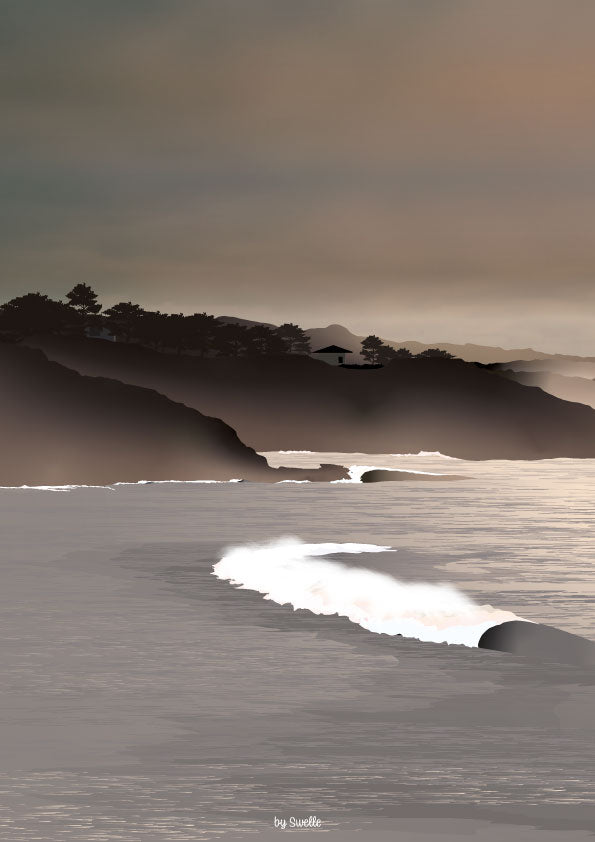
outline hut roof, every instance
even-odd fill
[[[315,351],[312,353],[352,353],[350,350],[342,348],[338,346],[334,345],[331,345]]]

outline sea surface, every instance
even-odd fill
[[[427,481],[383,483],[157,483],[62,489],[0,489],[0,677],[0,839],[91,842],[284,838],[283,821],[316,817],[322,825],[292,832],[334,840],[578,841],[595,839],[595,671],[477,649],[473,629],[514,615],[595,639],[595,460],[465,462],[438,455],[284,453],[266,454],[272,464],[311,466],[323,462],[371,467],[427,472]],[[458,474],[460,481],[434,482],[431,474]]]

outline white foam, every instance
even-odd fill
[[[416,453],[400,453],[386,454],[395,457],[436,457],[450,460],[461,461],[458,457],[454,457],[443,454],[439,451],[424,451],[422,450]],[[280,450],[276,451],[270,451],[271,453],[294,454],[306,454],[319,455],[322,453],[327,453],[327,451],[297,450]],[[373,455],[371,454],[366,454],[360,451],[356,452],[346,452],[338,451],[337,453],[344,455]]]
[[[57,491],[66,492],[81,488],[92,488],[105,489],[111,491],[115,490],[112,487],[99,485],[76,485],[73,484],[69,485],[38,485],[32,486],[28,485],[14,486],[0,486],[0,489],[5,490],[26,490],[49,491]]]
[[[401,473],[406,473],[433,476],[443,476],[439,473],[426,471],[407,469],[397,469],[390,467],[355,465],[351,465],[348,470],[348,478],[331,481],[332,484],[343,483],[361,483],[361,478],[364,473],[371,470],[383,470]]]
[[[415,454],[411,453],[401,453],[391,454],[392,456],[399,457],[409,457],[413,456],[424,457],[434,457],[441,458],[449,460],[458,461],[463,461],[459,458],[443,454],[438,451],[424,451],[422,450]]]
[[[242,589],[254,590],[280,605],[290,604],[296,609],[306,609],[316,614],[344,616],[371,632],[413,638],[425,641],[476,646],[482,634],[490,627],[509,620],[522,619],[510,612],[500,610],[488,605],[478,605],[450,584],[431,584],[419,582],[402,582],[390,575],[363,568],[351,568],[339,562],[324,560],[319,557],[340,553],[358,554],[388,552],[392,547],[370,544],[348,543],[327,543],[307,544],[297,538],[287,537],[265,544],[253,544],[229,548],[213,568],[214,575]]]
[[[243,482],[243,480],[238,478],[227,480],[174,480],[142,480],[131,482],[124,482],[124,481],[112,483],[113,486],[147,485],[148,484],[215,484],[236,483]]]
[[[131,482],[120,481],[105,485],[70,484],[64,485],[32,485],[10,486],[0,486],[0,490],[28,490],[51,491],[59,491],[66,492],[78,489],[85,488],[103,489],[111,491],[114,491],[116,486],[131,486],[155,484],[213,484],[236,483],[243,482],[243,479],[232,479],[224,481],[212,480],[142,480]]]

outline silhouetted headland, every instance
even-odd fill
[[[0,343],[0,386],[3,406],[0,415],[0,486],[88,484],[108,484],[116,481],[224,479],[240,478],[262,482],[275,482],[286,479],[333,480],[346,476],[345,468],[330,465],[308,470],[269,467],[264,457],[242,443],[232,428],[222,421],[175,402],[153,390],[99,377],[87,377],[49,360],[41,352],[23,346]]]
[[[508,363],[488,366],[489,368],[499,373],[501,376],[527,386],[536,387],[565,401],[582,403],[595,409],[595,362],[586,358],[578,361],[568,360],[519,360]]]
[[[43,349],[49,357],[86,375],[109,377],[155,390],[198,411],[221,418],[238,432],[239,438],[257,450],[297,450],[392,453],[433,451],[468,459],[531,459],[561,457],[595,457],[595,410],[508,380],[485,367],[449,358],[398,359],[379,369],[358,370],[332,366],[304,355],[212,358],[160,353],[132,344],[53,336],[25,340]]]

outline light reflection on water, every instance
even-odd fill
[[[556,459],[527,462],[501,461],[471,462],[432,455],[341,454],[335,453],[301,454],[266,454],[271,464],[288,464],[303,467],[334,461],[345,465],[370,464],[401,470],[415,469],[467,476],[468,480],[450,483],[412,482],[377,484],[369,495],[358,486],[350,487],[357,499],[352,511],[355,522],[364,521],[364,512],[381,526],[376,542],[418,551],[433,559],[439,578],[460,584],[475,597],[527,616],[595,639],[595,548],[592,531],[595,526],[595,460]],[[408,573],[400,570],[397,556],[395,574]],[[427,571],[434,581],[436,571]]]
[[[154,485],[52,492],[0,491],[0,528],[3,536],[1,618],[3,660],[0,690],[0,838],[8,840],[215,840],[231,829],[257,835],[271,827],[273,814],[321,815],[327,829],[389,816],[435,814],[454,805],[471,817],[491,809],[490,822],[512,811],[520,823],[565,828],[595,827],[595,675],[575,668],[531,663],[511,656],[374,635],[343,619],[292,611],[215,579],[210,573],[224,546],[292,534],[308,541],[376,543],[394,546],[398,552],[358,557],[355,563],[388,571],[401,579],[450,582],[479,601],[595,638],[593,547],[595,460],[469,463],[432,456],[389,457],[281,454],[283,465],[336,461],[462,474],[470,479],[455,483],[407,482],[376,485]]]

